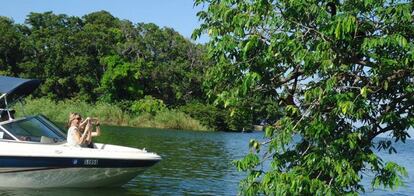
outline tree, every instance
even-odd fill
[[[141,99],[148,95],[157,100],[162,100],[168,107],[173,108],[195,101],[204,102],[205,94],[202,89],[202,77],[208,64],[204,45],[196,44],[185,38],[173,29],[165,27],[161,28],[154,24],[139,23],[135,25],[126,20],[120,20],[105,11],[98,11],[79,17],[62,14],[54,14],[53,12],[31,13],[27,16],[25,24],[15,25],[11,19],[0,17],[0,74],[28,78],[37,78],[43,81],[39,91],[37,92],[39,96],[47,96],[55,100],[78,99],[90,102],[101,100],[112,103],[117,102],[122,102],[123,108],[130,108],[132,103]]]
[[[30,78],[36,78],[44,80],[41,90],[42,93],[54,98],[63,98],[70,97],[75,92],[78,87],[72,79],[76,69],[76,64],[71,64],[75,61],[71,58],[74,56],[73,43],[72,35],[78,31],[80,25],[79,21],[74,18],[69,17],[63,14],[59,15],[56,15],[51,12],[47,12],[43,13],[30,13],[25,22],[31,27],[25,30],[24,41],[21,46],[25,59],[18,65],[22,72],[18,76]],[[68,63],[73,66],[64,66]]]
[[[277,103],[279,109],[275,112],[283,115],[274,124],[266,129],[266,142],[251,141],[250,145],[252,150],[244,159],[235,162],[238,168],[248,172],[248,177],[241,182],[242,193],[247,194],[285,195],[332,194],[359,193],[364,191],[361,181],[364,172],[369,171],[373,173],[372,185],[394,188],[402,183],[401,176],[407,175],[405,169],[393,162],[385,162],[373,152],[373,148],[395,152],[391,141],[385,139],[375,144],[373,139],[381,133],[390,132],[394,140],[404,142],[408,135],[407,130],[414,125],[414,61],[414,26],[412,13],[413,5],[406,1],[369,0],[365,1],[283,0],[195,0],[196,5],[207,3],[207,9],[199,12],[198,16],[203,22],[193,35],[198,36],[205,31],[210,35],[209,52],[217,63],[210,71],[216,74],[211,74],[205,79],[216,83],[227,82],[223,89],[210,88],[210,92],[216,96],[217,103],[236,108],[250,92],[262,93]],[[262,170],[261,163],[268,158],[270,162],[270,167]],[[265,155],[261,158],[259,151]]]
[[[131,101],[140,99],[144,96],[143,91],[143,87],[139,80],[143,74],[141,70],[143,66],[145,66],[143,62],[139,62],[133,63],[127,62],[117,55],[115,55],[106,57],[101,59],[101,64],[106,65],[106,70],[101,80],[101,87],[104,95],[103,99],[109,102],[113,102],[121,100],[127,100]]]
[[[57,15],[50,12],[29,14],[26,20],[27,25],[24,32],[24,38],[21,45],[21,49],[24,54],[24,59],[18,65],[21,71],[18,76],[24,77],[40,79],[44,81],[41,87],[41,94],[59,100],[70,98],[76,98],[87,101],[93,101],[97,100],[99,83],[104,71],[103,67],[100,64],[100,58],[114,50],[115,46],[120,40],[117,29],[121,20],[115,18],[105,11],[85,15],[83,20],[77,17],[70,17],[63,14]]]
[[[114,96],[121,100],[134,101],[148,95],[161,100],[168,106],[173,107],[185,104],[198,99],[203,100],[204,96],[201,86],[201,81],[205,68],[208,64],[204,57],[204,47],[191,42],[175,31],[170,28],[161,28],[154,24],[150,23],[148,24],[140,23],[134,26],[125,22],[120,29],[126,41],[118,44],[117,53],[118,59],[122,59],[123,63],[115,64],[112,66],[105,63],[108,61],[102,61],[107,68],[103,78],[102,89],[109,94],[114,95],[114,90],[118,91],[119,96]],[[107,88],[110,83],[115,83],[115,76],[120,74],[119,69],[124,70],[122,78],[116,79],[122,83],[121,88]],[[136,93],[132,96],[128,93],[122,94],[124,88],[135,89],[140,87],[140,97]],[[126,77],[130,82],[125,84]],[[111,73],[117,69],[119,73]]]
[[[22,60],[23,56],[19,46],[22,41],[22,34],[17,26],[14,25],[12,20],[4,17],[0,17],[0,75],[10,75],[15,76],[19,71],[17,64]]]

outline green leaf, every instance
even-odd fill
[[[256,45],[258,41],[258,37],[257,35],[254,35],[250,36],[249,40],[246,44],[243,50],[244,56],[248,56],[247,55]]]
[[[344,101],[346,102],[341,102],[340,101],[339,106],[341,110],[342,114],[347,114],[351,113],[352,110],[354,105],[353,102],[349,101]]]
[[[248,90],[254,85],[256,84],[259,79],[260,81],[260,75],[258,73],[254,72],[250,72],[245,74],[247,75],[244,77],[242,88],[241,91],[243,95],[247,94]]]
[[[266,126],[265,129],[265,133],[266,137],[272,137],[274,133],[274,131],[273,127],[270,126]]]
[[[387,80],[385,80],[384,83],[384,90],[388,90],[388,85],[389,85]]]
[[[361,87],[360,94],[363,96],[361,97],[367,98],[367,90],[368,92],[367,87],[363,87],[362,89]]]
[[[337,25],[335,29],[335,38],[340,39],[341,37],[341,22],[337,22]]]

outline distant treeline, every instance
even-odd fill
[[[151,23],[147,24],[143,23],[134,24],[127,20],[121,20],[104,11],[99,11],[81,17],[69,16],[62,14],[57,15],[51,12],[29,14],[24,24],[17,24],[7,17],[0,17],[0,75],[42,79],[43,82],[34,97],[46,97],[54,101],[77,100],[89,103],[104,103],[115,104],[124,110],[133,114],[155,114],[165,108],[182,111],[198,120],[205,126],[215,130],[239,130],[249,127],[259,119],[250,113],[242,112],[243,115],[229,115],[232,111],[211,104],[203,85],[206,71],[212,63],[208,59],[205,45],[196,44],[185,38],[173,29],[165,27],[161,28]]]

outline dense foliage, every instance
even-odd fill
[[[0,50],[1,54],[0,69],[2,74],[39,79],[43,80],[41,95],[46,95],[57,100],[76,98],[87,101],[95,101],[99,99],[110,101],[134,101],[148,95],[161,99],[169,105],[176,105],[185,104],[190,100],[199,99],[204,100],[200,86],[200,80],[208,63],[203,56],[203,46],[194,44],[170,28],[160,28],[153,24],[145,24],[141,23],[134,25],[128,21],[117,19],[107,12],[103,11],[86,15],[81,18],[62,15],[56,15],[50,12],[42,13],[32,13],[28,15],[24,25],[14,25],[12,21],[6,18],[0,18],[1,32],[0,31],[1,46]]]
[[[405,1],[371,0],[360,1],[350,0],[336,1],[308,0],[196,0],[196,5],[205,3],[207,8],[197,14],[204,24],[194,31],[194,37],[204,32],[210,34],[209,53],[217,62],[207,73],[206,85],[210,88],[210,96],[215,98],[216,102],[234,111],[254,114],[253,108],[271,109],[278,120],[266,129],[266,142],[251,141],[252,152],[243,159],[236,162],[238,168],[249,173],[248,177],[241,182],[242,194],[289,195],[315,195],[356,193],[365,191],[361,181],[365,172],[373,175],[372,185],[394,188],[402,183],[401,176],[407,175],[405,169],[393,162],[385,162],[375,154],[374,149],[396,152],[391,141],[385,139],[377,144],[372,140],[381,133],[390,133],[393,139],[404,142],[408,136],[407,130],[414,125],[414,37],[413,4]],[[261,107],[254,107],[250,110],[246,109],[253,98],[263,100]],[[262,162],[270,162],[269,167],[263,167]]]
[[[206,75],[216,74],[212,72],[206,73],[207,68],[214,64],[212,60],[208,58],[205,45],[196,44],[182,36],[171,28],[165,27],[161,28],[154,24],[139,23],[134,24],[126,20],[121,20],[104,11],[99,11],[80,17],[69,16],[62,14],[57,15],[51,12],[29,14],[24,24],[15,24],[12,20],[5,17],[0,17],[0,75],[14,76],[26,78],[37,78],[43,81],[41,88],[37,93],[37,97],[47,97],[55,101],[60,101],[70,99],[92,103],[100,101],[116,105],[134,115],[145,112],[155,115],[155,111],[161,111],[163,107],[170,109],[180,109],[201,121],[205,126],[215,130],[231,130],[238,131],[251,128],[253,124],[263,119],[275,118],[270,107],[261,104],[266,97],[257,93],[244,103],[244,107],[236,110],[214,105],[203,89],[206,87],[220,89],[229,84],[218,81],[204,82]],[[268,98],[265,102],[272,101]]]

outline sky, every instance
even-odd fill
[[[44,12],[51,11],[56,14],[65,14],[69,16],[83,16],[92,12],[104,10],[108,11],[114,16],[120,19],[125,19],[131,21],[135,24],[140,22],[149,23],[154,23],[161,27],[169,27],[173,28],[182,35],[187,38],[190,38],[193,30],[198,27],[200,23],[197,18],[196,13],[202,9],[202,6],[194,7],[193,4],[194,4],[193,0],[0,0],[0,16],[4,16],[13,19],[15,23],[24,23],[26,16],[31,12]],[[199,39],[195,41],[198,43],[204,43],[208,41],[207,36],[203,36]]]

